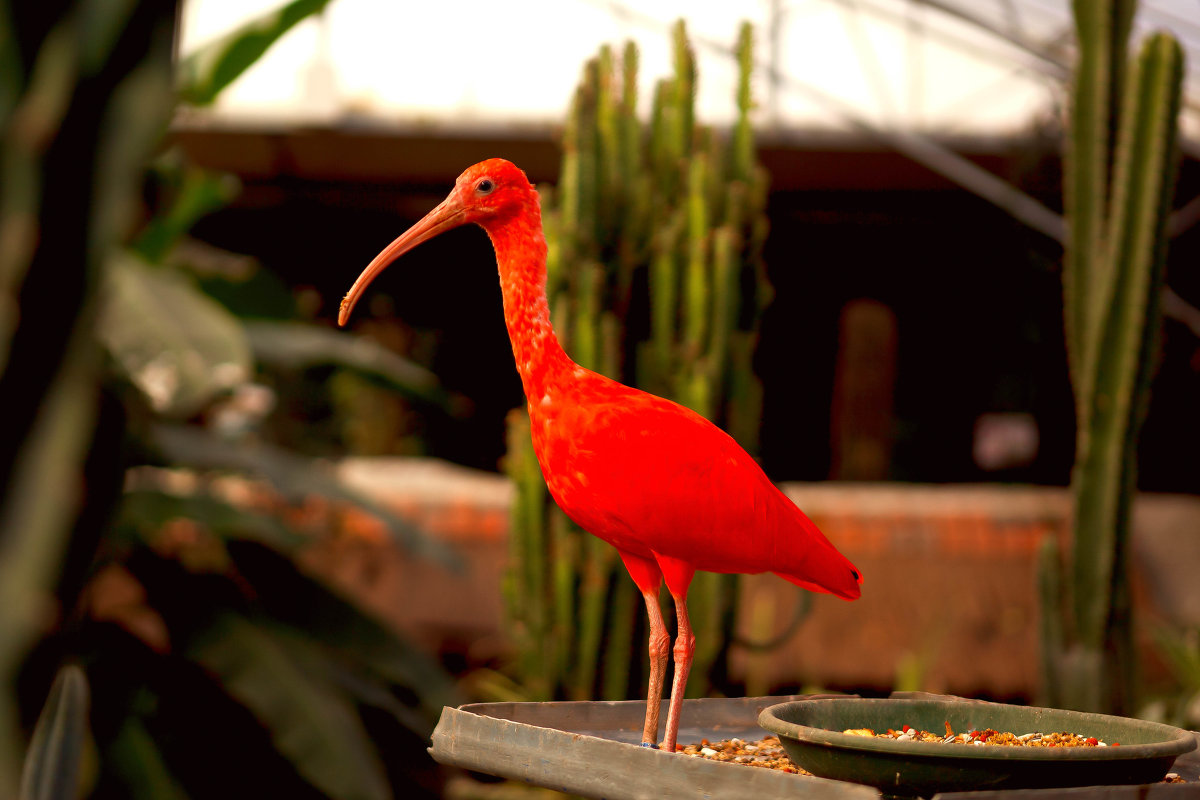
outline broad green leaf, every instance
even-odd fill
[[[291,287],[276,274],[266,268],[253,256],[230,252],[185,235],[178,239],[163,262],[194,278],[204,293],[241,319],[294,319],[297,315],[296,300]]]
[[[304,672],[357,703],[391,714],[398,722],[421,736],[426,737],[432,732],[432,719],[403,704],[377,676],[373,676],[344,655],[329,651],[319,639],[310,632],[269,625],[264,627]],[[408,686],[409,689],[420,691],[421,686]]]
[[[67,664],[59,670],[46,703],[36,725],[26,758],[21,780],[20,800],[76,800],[79,794],[81,759],[88,735],[89,693],[88,680],[79,665]]]
[[[261,442],[225,440],[197,426],[159,424],[152,429],[152,443],[169,463],[198,469],[230,471],[260,476],[269,481],[287,498],[297,500],[312,496],[358,507],[379,519],[398,543],[414,555],[433,560],[449,568],[461,568],[461,559],[451,548],[421,531],[417,526],[392,513],[376,502],[344,485],[322,461],[307,458]]]
[[[255,715],[270,734],[274,744],[302,776],[331,797],[340,800],[388,800],[391,796],[383,764],[366,732],[353,702],[329,683],[313,666],[316,656],[313,647],[291,638],[286,642],[245,618],[229,613],[219,613],[212,624],[192,639],[186,654],[218,679],[222,687]]]
[[[423,367],[399,355],[370,339],[303,323],[263,321],[246,321],[245,330],[256,360],[264,364],[291,369],[301,369],[324,365],[335,365],[351,369],[383,382],[408,397],[443,407],[460,408],[466,401],[461,396],[449,395],[441,388],[435,375]]]
[[[182,61],[179,68],[179,95],[184,102],[199,106],[210,105],[222,91],[254,64],[268,49],[294,26],[309,16],[322,12],[331,0],[292,0],[274,11],[261,16],[230,33],[194,52]]]
[[[416,718],[406,707],[402,710],[363,685],[343,675],[362,700],[394,713],[401,722],[422,735],[428,734],[429,723],[445,705],[457,705],[461,702],[448,674],[425,652],[360,609],[320,582],[305,574],[286,558],[256,545],[232,545],[228,551],[240,574],[254,586],[272,586],[274,591],[260,593],[258,604],[263,612],[295,632],[315,639],[347,661],[362,665],[371,673],[389,684],[404,687],[416,693],[427,717]]]
[[[97,333],[116,365],[143,394],[157,413],[169,418],[184,418],[197,412],[217,395],[245,381],[251,375],[252,365],[249,347],[238,320],[179,275],[167,270],[155,270],[128,253],[113,258],[106,281]]]

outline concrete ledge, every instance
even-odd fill
[[[754,640],[786,635],[783,645],[764,654],[735,648],[731,670],[763,689],[779,686],[886,687],[915,682],[924,690],[996,697],[1033,697],[1038,679],[1036,553],[1046,536],[1066,542],[1070,501],[1066,488],[991,485],[821,484],[785,484],[784,490],[864,572],[864,595],[853,604],[825,595],[812,596],[812,610],[789,635],[787,630],[802,596],[793,586],[766,574],[744,580],[739,635]],[[315,547],[305,563],[386,620],[435,648],[461,649],[470,657],[487,658],[504,651],[500,586],[507,558],[508,508],[513,494],[506,478],[428,459],[362,459],[343,462],[338,471],[347,482],[459,546],[469,565],[461,575],[413,561],[387,544],[376,521],[354,511],[343,514],[343,535]],[[1200,497],[1142,494],[1135,503],[1134,559],[1139,633],[1148,679],[1163,674],[1149,646],[1154,625],[1200,625],[1200,586],[1193,573],[1200,560]]]

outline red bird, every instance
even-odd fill
[[[674,752],[683,696],[695,646],[686,606],[686,594],[696,569],[722,573],[760,573],[768,570],[803,588],[851,599],[860,597],[861,574],[796,506],[774,486],[754,460],[733,439],[702,416],[671,401],[626,386],[575,364],[564,352],[551,325],[545,288],[547,246],[543,235],[538,195],[521,170],[507,160],[491,159],[466,169],[447,198],[386,248],[364,270],[340,304],[339,324],[344,325],[364,289],[386,266],[413,247],[451,228],[474,222],[488,233],[496,252],[506,323],[527,401],[535,452],[551,494],[570,519],[616,548],[645,599],[649,620],[650,679],[642,745],[651,746],[657,741],[662,686],[670,643],[657,598],[664,577],[676,608],[675,669],[662,749]]]

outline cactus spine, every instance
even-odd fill
[[[680,402],[725,425],[750,451],[756,449],[762,390],[750,367],[759,317],[771,294],[761,254],[766,234],[767,173],[756,161],[751,124],[752,33],[748,23],[739,32],[738,118],[729,137],[720,137],[695,122],[696,63],[682,21],[673,28],[674,75],[657,83],[648,125],[636,117],[638,50],[629,42],[618,57],[606,46],[585,66],[565,128],[559,187],[542,189],[548,256],[548,290],[555,325],[567,351],[580,364]],[[630,662],[641,649],[635,636],[644,615],[641,600],[612,547],[578,530],[547,498],[542,476],[530,451],[527,416],[519,410],[510,417],[508,469],[518,490],[513,519],[513,558],[506,597],[521,679],[534,697],[620,698],[641,692],[639,676],[630,674]],[[736,578],[698,573],[689,594],[698,641],[692,676],[707,676],[724,653],[733,619]],[[540,670],[549,662],[557,665],[552,676]],[[703,680],[691,681],[699,692],[707,688]]]
[[[1080,55],[1073,94],[1064,188],[1070,235],[1064,262],[1065,331],[1077,412],[1077,451],[1072,479],[1073,533],[1065,564],[1047,549],[1045,559],[1042,575],[1046,687],[1051,702],[1091,710],[1125,711],[1131,707],[1133,687],[1128,562],[1131,505],[1136,485],[1136,438],[1145,411],[1158,340],[1166,244],[1165,228],[1177,170],[1176,133],[1183,70],[1181,49],[1175,40],[1162,32],[1148,37],[1135,61],[1126,68],[1126,45],[1136,4],[1130,0],[1075,0],[1075,13]]]

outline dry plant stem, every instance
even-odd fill
[[[675,735],[678,728],[679,718],[695,646],[695,638],[688,617],[685,594],[671,593],[677,610],[677,631],[674,649],[674,663],[675,667],[666,729],[667,733],[660,749],[670,752],[676,751]]]
[[[657,741],[663,682],[670,642],[660,609],[657,592],[643,592],[648,616],[650,630],[649,635],[650,674],[647,696],[647,706],[642,740],[643,746],[654,746]]]

